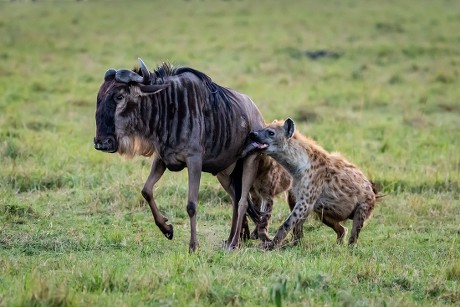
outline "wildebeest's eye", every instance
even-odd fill
[[[274,136],[275,134],[275,132],[270,130],[268,132],[269,136]]]
[[[116,94],[114,97],[117,102],[118,100],[118,102],[123,100],[124,99],[124,95],[122,94]]]

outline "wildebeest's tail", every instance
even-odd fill
[[[241,198],[242,186],[243,163],[243,159],[239,159],[236,163],[236,164],[235,168],[230,176],[231,181],[231,185],[232,185],[235,192],[235,198],[237,201]],[[247,202],[248,200],[248,208],[247,213],[248,215],[255,224],[258,224],[261,218],[261,214],[259,210],[255,207],[250,198],[248,197]]]

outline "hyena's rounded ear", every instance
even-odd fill
[[[295,129],[295,125],[293,120],[289,118],[287,118],[284,123],[284,126],[285,134],[288,139],[292,137],[294,133]]]

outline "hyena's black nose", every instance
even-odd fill
[[[250,139],[255,140],[256,140],[256,139],[258,135],[258,133],[256,132],[250,132],[249,137]]]

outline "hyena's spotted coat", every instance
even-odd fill
[[[349,244],[355,244],[365,221],[371,216],[376,200],[376,192],[372,184],[357,167],[347,161],[337,153],[330,154],[310,139],[303,136],[295,130],[294,122],[288,118],[284,123],[276,122],[259,131],[251,132],[250,138],[257,143],[258,147],[277,161],[287,170],[292,177],[292,192],[295,196],[296,204],[290,215],[278,230],[271,246],[280,244],[292,228],[305,220],[309,213],[313,210],[325,224],[334,229],[337,235],[337,242],[342,243],[348,230],[339,223],[348,219],[353,219],[353,227],[349,240]]]

